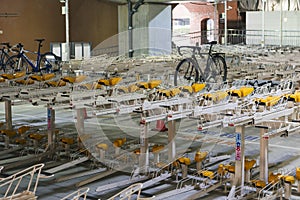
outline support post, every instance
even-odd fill
[[[134,12],[132,10],[132,4],[131,0],[128,0],[128,49],[129,47],[128,52],[129,59],[130,58],[134,57],[133,56],[133,16]]]
[[[173,162],[175,160],[176,152],[176,146],[174,138],[175,136],[175,126],[176,122],[174,120],[172,121],[168,121],[168,163]]]
[[[185,164],[181,164],[182,172],[182,177],[183,179],[187,177],[188,173],[188,166]]]
[[[12,112],[11,105],[12,107],[11,100],[6,100],[5,103],[5,113],[6,125],[6,129],[8,130],[12,130]]]
[[[292,184],[288,182],[284,182],[284,195],[285,199],[291,199],[292,189]]]
[[[244,153],[245,149],[245,126],[243,125],[236,127],[236,154],[235,161],[236,159],[235,166],[235,178],[237,185],[241,185],[243,188],[244,184],[244,177],[245,159]]]
[[[265,45],[265,1],[267,0],[262,0],[262,8],[263,6],[262,11],[262,31],[261,46],[264,47]]]
[[[201,171],[202,169],[202,161],[198,162],[196,162],[196,169],[197,171]]]
[[[81,148],[82,148],[82,144],[80,139],[80,135],[84,134],[84,118],[85,114],[84,112],[84,108],[81,108],[77,109],[77,121],[76,126],[79,137],[78,135],[78,147]]]
[[[106,154],[105,150],[101,149],[99,149],[100,160],[104,160],[105,158],[105,152]]]
[[[120,154],[121,148],[119,147],[115,147],[115,156],[121,155]]]
[[[247,183],[251,181],[250,178],[251,178],[251,174],[250,170],[251,169],[245,171],[245,182]]]
[[[160,157],[159,153],[154,153],[154,163],[159,163],[160,161]]]
[[[147,169],[149,165],[149,156],[148,139],[148,128],[149,124],[147,123],[141,123],[141,127],[140,142],[140,153],[139,160],[140,172],[144,173],[147,172]]]
[[[48,147],[53,148],[55,141],[55,132],[54,134],[55,126],[55,110],[50,107],[52,106],[48,105],[47,108],[47,114],[48,126],[47,130],[48,136]]]
[[[267,131],[268,129],[261,128],[260,131],[260,160],[259,164],[260,174],[260,180],[262,180],[268,183],[268,138],[263,136]]]
[[[69,61],[70,59],[70,48],[69,33],[69,0],[65,0],[65,21],[66,41],[66,61]]]
[[[217,0],[215,0],[214,5],[214,41],[218,41],[219,44],[219,33],[218,35],[219,31],[219,26],[217,26],[218,22],[217,24],[218,20],[216,19],[219,17],[218,10],[218,5],[216,1]]]
[[[224,43],[226,47],[227,44],[227,39],[228,35],[227,30],[227,1],[228,0],[224,1],[224,41],[225,39]]]
[[[282,47],[283,38],[282,31],[282,27],[283,29],[282,24],[282,15],[283,17],[282,12],[282,0],[280,0],[280,47]]]

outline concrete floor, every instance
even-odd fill
[[[231,155],[231,159],[223,162],[226,163],[234,159],[234,128],[213,129],[205,132],[197,131],[197,123],[193,120],[186,119],[178,123],[178,133],[176,139],[176,145],[179,150],[190,148],[193,150],[200,149],[203,151],[209,151],[212,156],[216,155],[227,154]],[[132,116],[123,116],[116,118],[90,118],[85,120],[85,134],[92,134],[92,139],[85,142],[87,148],[93,151],[92,146],[101,141],[113,140],[117,138],[127,137],[132,140],[138,140],[138,136],[140,132],[138,116],[130,115]],[[281,169],[293,170],[300,165],[300,148],[298,144],[300,143],[300,134],[298,133],[285,138],[279,137],[270,140],[269,149],[269,155],[270,171]],[[53,178],[42,180],[41,179],[37,190],[37,194],[41,200],[52,200],[61,198],[67,194],[76,190],[75,184],[96,174],[57,183],[56,180],[61,177],[70,174],[88,170],[93,166],[91,162],[86,162],[55,174]],[[28,125],[46,130],[47,126],[47,122],[46,107],[40,106],[35,107],[29,104],[13,106],[12,110],[13,114],[13,123],[15,127],[23,125]],[[130,170],[123,172],[119,172],[105,178],[86,185],[90,190],[88,199],[106,199],[122,189],[118,188],[100,193],[96,192],[96,188],[102,185],[119,181],[129,179]],[[77,134],[75,126],[75,111],[69,110],[58,110],[56,113],[56,128],[63,130],[64,134]],[[255,128],[246,128],[246,146],[245,150],[247,158],[259,160],[259,130]],[[142,195],[147,196],[156,195],[175,186],[168,181],[166,181],[150,188],[144,189]],[[163,144],[167,142],[167,134],[153,131],[150,133],[153,135],[150,139],[150,143],[157,144]],[[200,199],[224,199],[226,195],[221,191],[210,193]],[[0,103],[0,121],[4,121],[4,103]],[[217,142],[208,142],[216,137],[220,141],[228,141],[228,145],[220,144]],[[189,194],[183,194],[175,197],[181,199],[185,199]],[[54,162],[49,160],[46,164],[46,168],[51,166]],[[258,174],[258,169],[254,169],[255,178]],[[208,166],[211,169],[216,169],[217,165]],[[8,174],[12,173],[16,170],[5,172]],[[92,114],[89,110],[87,115],[91,116]],[[172,196],[168,199],[175,199]],[[96,157],[96,153],[92,152]],[[188,155],[193,157],[194,155]]]

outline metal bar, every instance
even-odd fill
[[[66,39],[66,52],[67,56],[66,61],[69,61],[70,59],[70,48],[69,33],[70,35],[69,28],[69,0],[65,0],[65,23]]]
[[[90,159],[87,157],[82,157],[78,159],[72,161],[56,167],[51,169],[46,170],[45,172],[51,174],[61,171],[68,168],[76,165],[86,161]]]

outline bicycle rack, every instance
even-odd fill
[[[78,200],[83,199],[81,200],[86,200],[87,194],[89,190],[90,189],[86,187],[84,188],[80,188],[76,191],[73,192],[62,198],[60,199],[63,200]]]
[[[17,198],[32,199],[36,199],[35,194],[38,184],[39,178],[42,178],[41,171],[44,166],[44,164],[38,164],[16,173],[6,178],[0,179],[0,190],[4,192],[1,198],[0,199],[13,199]]]

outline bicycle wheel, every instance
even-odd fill
[[[30,68],[26,60],[23,58],[17,55],[12,55],[14,56],[9,57],[6,63],[5,62],[4,71],[6,73],[14,73],[20,71],[26,71],[26,73],[30,73]]]
[[[177,65],[174,77],[174,84],[175,86],[182,85],[191,85],[199,80],[199,68],[197,64],[193,59],[189,58],[184,58],[186,59],[181,60],[179,64]]]
[[[5,71],[4,72],[5,69],[5,64],[7,60],[6,56],[5,55],[1,50],[0,53],[0,68],[4,73]]]
[[[42,55],[41,58],[39,65],[39,70],[40,68],[41,73],[45,73],[60,72],[61,68],[61,59],[54,54],[50,52]]]
[[[218,55],[213,55],[213,56],[208,58],[207,65],[205,71],[205,80],[206,82],[215,83],[221,83],[226,81],[227,77],[227,66],[225,60],[222,56]]]

